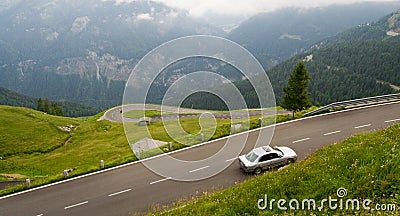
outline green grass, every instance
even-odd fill
[[[129,143],[134,143],[146,137],[151,137],[154,139],[173,143],[173,149],[175,150],[201,143],[200,134],[203,133],[205,141],[216,139],[230,134],[230,126],[231,124],[229,119],[220,119],[202,118],[199,123],[199,118],[191,118],[189,119],[180,119],[178,124],[178,120],[166,121],[164,124],[162,121],[152,122],[150,126],[146,127],[140,126],[134,123],[126,123],[128,134]],[[163,148],[168,146],[163,146],[158,150],[151,150],[148,152],[142,152],[141,159],[165,152]],[[244,120],[235,120],[234,123],[240,123]],[[173,137],[169,136],[173,134]]]
[[[1,135],[0,136],[0,157],[7,157],[11,155],[41,153],[51,152],[53,150],[63,145],[63,144],[69,137],[69,133],[61,131],[57,126],[67,126],[71,125],[78,126],[82,121],[75,119],[52,116],[41,112],[37,112],[29,109],[12,107],[6,106],[2,106],[0,110],[0,117],[1,121],[0,126]]]
[[[400,206],[400,125],[396,125],[384,130],[368,134],[357,135],[348,139],[341,143],[325,147],[314,153],[303,161],[291,165],[281,170],[265,173],[259,177],[253,178],[228,189],[204,194],[199,198],[179,202],[170,209],[161,214],[162,209],[158,209],[158,214],[167,215],[292,215],[347,215],[351,214],[362,215],[398,215]],[[331,197],[337,199],[336,191],[341,187],[346,188],[349,194],[343,199],[357,199],[361,202],[365,199],[372,199],[371,208],[378,204],[395,204],[397,210],[393,212],[383,212],[360,210],[347,211],[343,210],[330,211],[326,204],[322,211],[283,211],[278,209],[275,201],[274,209],[259,210],[256,203],[267,194],[269,199],[284,199],[288,202],[292,199],[302,200],[307,199],[315,199],[318,206],[323,199]]]
[[[146,137],[150,136],[154,139],[173,143],[173,149],[175,150],[201,143],[200,133],[203,133],[205,141],[208,141],[220,138],[231,134],[231,124],[239,124],[243,126],[239,129],[235,130],[235,133],[238,133],[257,128],[259,127],[258,123],[260,116],[253,116],[248,121],[241,119],[234,119],[231,123],[231,119],[216,119],[206,118],[199,120],[199,118],[183,119],[179,120],[179,125],[177,121],[166,121],[164,125],[162,121],[154,122],[147,128],[131,123],[126,125],[130,135],[129,137],[130,143],[134,143]],[[278,115],[274,116],[268,116],[263,118],[262,123],[263,126],[274,124],[275,122],[280,122],[287,121],[287,115]],[[142,154],[140,158],[144,158],[167,152],[163,149],[168,146],[161,146],[160,150],[151,150]],[[175,136],[171,138],[170,133]],[[168,133],[166,129],[166,128],[168,128]]]
[[[0,147],[0,151],[5,155],[0,162],[0,174],[21,174],[33,179],[32,186],[35,186],[55,181],[62,179],[62,170],[73,168],[72,177],[100,169],[100,160],[104,160],[106,167],[109,167],[136,160],[128,145],[124,132],[122,124],[105,121],[97,121],[93,118],[85,119],[87,120],[49,116],[30,109],[0,106],[0,128],[2,129]],[[70,133],[60,131],[57,127],[71,124],[77,127]],[[24,186],[18,186],[0,191],[0,195],[2,195],[16,191],[21,190]],[[65,145],[65,141],[70,138],[69,142]]]
[[[165,112],[162,113],[162,112],[158,110],[145,110],[143,113],[143,110],[130,110],[132,111],[125,112],[123,115],[128,118],[137,119],[141,118],[145,116],[146,117],[159,117],[163,114],[171,114],[173,113]]]

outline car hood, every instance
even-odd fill
[[[284,155],[284,157],[297,157],[297,155],[291,148],[285,147],[275,147],[278,148]]]

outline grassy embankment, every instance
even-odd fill
[[[158,110],[145,110],[145,112],[138,110],[132,110],[124,113],[124,117],[130,118],[133,119],[138,119],[143,117],[143,113],[146,117],[157,117],[161,116],[162,112]],[[169,114],[166,112],[164,112],[164,114]]]
[[[27,178],[32,179],[32,187],[56,181],[63,179],[62,171],[66,169],[73,169],[69,176],[75,176],[98,170],[100,169],[100,160],[104,160],[106,168],[137,160],[127,143],[122,123],[96,120],[104,113],[88,118],[68,118],[52,116],[30,109],[5,106],[0,106],[0,177],[0,181],[11,180],[3,174],[12,174],[6,176],[17,176],[14,180],[19,179],[23,180]],[[181,119],[180,121],[184,130],[190,134],[180,138],[184,144],[175,142],[166,132],[162,122],[154,122],[149,128],[152,138],[168,142],[172,141],[175,150],[200,142],[199,137],[200,131],[204,133],[206,138],[214,139],[230,134],[230,121],[225,119],[217,119],[217,123],[208,126],[217,126],[216,130],[204,128],[202,131],[198,119]],[[146,127],[140,127],[133,123],[128,126],[136,132],[130,138],[137,141],[148,136]],[[25,189],[25,184],[5,189],[0,191],[0,196],[6,194]],[[250,128],[257,127],[258,117],[253,117],[250,121]],[[274,117],[263,118],[263,125],[273,123]],[[71,132],[63,131],[58,127],[72,126]],[[284,121],[286,116],[278,116],[277,121]],[[172,124],[170,128],[174,130],[179,128]],[[235,120],[236,124],[243,120]]]
[[[62,171],[66,169],[73,169],[70,175],[74,176],[90,172],[99,169],[99,164],[101,159],[106,160],[106,166],[111,166],[134,160],[135,159],[128,146],[121,124],[113,123],[105,121],[97,122],[95,117],[84,119],[58,117],[49,115],[29,109],[3,106],[0,106],[0,132],[1,130],[0,143],[0,174],[18,174],[23,179],[28,178],[32,178],[32,186],[35,186],[63,179]],[[25,185],[5,189],[0,191],[1,195],[24,189]],[[70,132],[64,131],[58,127],[75,126]],[[5,180],[4,176],[1,180]]]
[[[265,173],[257,178],[253,178],[226,190],[203,194],[200,198],[196,198],[192,200],[184,200],[177,203],[171,209],[163,210],[159,209],[157,214],[176,215],[312,215],[400,215],[400,123],[387,129],[373,133],[357,135],[337,144],[325,147],[314,153],[303,161],[291,165],[281,170]],[[340,200],[336,192],[339,188],[347,189],[347,195],[342,198],[343,202],[342,211],[339,207],[340,201],[333,203],[332,207],[336,205],[338,209],[332,210],[326,201],[320,211],[318,209],[321,205],[321,200],[331,198]],[[289,201],[295,199],[299,201],[299,210],[284,211],[277,208],[277,202],[281,198],[287,202],[282,205],[289,209]],[[395,205],[395,211],[368,211],[363,209],[362,202],[368,198],[373,201],[367,206],[374,210],[376,207],[390,209]],[[302,201],[306,199],[314,199],[316,203],[316,210],[308,210],[308,203],[304,204],[306,210],[302,211]],[[361,210],[353,210],[350,201],[346,208],[346,199],[355,199],[359,200]],[[259,199],[265,199],[266,194],[268,198],[267,209],[260,210],[257,205]],[[270,203],[272,199],[276,199],[271,210]],[[262,208],[264,203],[260,202]],[[376,204],[385,204],[379,206]]]

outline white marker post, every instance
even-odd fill
[[[104,169],[104,160],[100,160],[100,165],[101,169]]]
[[[63,172],[64,178],[67,178],[69,175],[68,170],[64,170]]]
[[[31,183],[30,179],[26,179],[26,184],[28,190],[31,186]]]

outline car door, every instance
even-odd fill
[[[268,166],[272,168],[283,165],[284,161],[281,158],[279,154],[275,153],[269,153],[268,156]]]
[[[266,155],[261,156],[259,160],[258,161],[258,165],[264,169],[269,169],[270,164],[269,163],[269,158],[270,158],[269,154],[264,154]]]
[[[258,162],[261,167],[263,167],[263,169],[269,169],[274,167],[278,165],[279,161],[280,158],[278,154],[274,153],[268,153],[262,156],[261,156]]]

